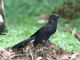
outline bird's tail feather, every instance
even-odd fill
[[[17,49],[21,48],[25,46],[31,41],[35,38],[33,37],[32,37],[28,38],[28,39],[21,42],[12,47],[12,49]]]

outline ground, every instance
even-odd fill
[[[14,50],[16,49],[12,50],[11,48],[4,49],[0,49],[0,60],[74,60],[72,59],[77,60],[79,60],[80,58],[80,53],[77,52],[77,53],[68,52],[64,50],[58,46],[57,46],[54,44],[48,41],[46,42],[45,42],[36,46],[35,48],[32,43],[30,43],[25,47],[19,50]]]

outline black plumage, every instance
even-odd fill
[[[31,37],[23,41],[12,47],[13,50],[14,48],[17,49],[21,48],[28,44],[29,42],[33,40],[34,45],[36,45],[41,42],[43,41],[47,41],[50,37],[50,36],[56,32],[57,26],[57,21],[59,17],[58,15],[54,14],[52,14],[51,16],[50,14],[49,21],[46,25],[41,28],[36,32],[34,34],[30,36]]]

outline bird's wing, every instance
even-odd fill
[[[46,24],[46,25],[42,27],[36,32],[32,35],[29,37],[33,37],[37,35],[40,31],[44,30],[48,27],[48,24]],[[45,31],[43,31],[43,32],[44,32]]]
[[[42,28],[39,29],[39,30],[29,37],[33,37],[36,36],[36,35]]]

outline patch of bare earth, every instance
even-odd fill
[[[54,44],[50,43],[52,42],[46,41],[48,42],[45,42],[36,46],[35,48],[32,43],[29,44],[25,47],[19,50],[14,50],[16,49],[12,50],[11,48],[6,49],[0,48],[0,60],[80,60],[80,53],[74,53],[72,54],[69,52],[64,51],[63,49],[59,47]]]

